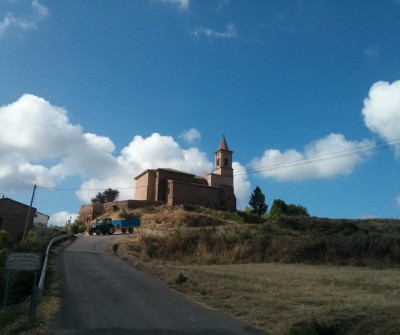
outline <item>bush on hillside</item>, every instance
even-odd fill
[[[133,210],[123,209],[118,214],[119,218],[122,219],[127,220],[134,219],[138,219],[142,216],[141,215],[140,213]]]
[[[0,249],[2,249],[6,247],[8,242],[8,238],[9,234],[4,230],[0,230]]]
[[[279,199],[275,199],[272,204],[271,209],[268,215],[268,219],[271,220],[276,220],[280,217],[284,215],[291,216],[310,216],[308,211],[306,207],[299,205],[290,204],[286,204],[283,200]]]
[[[157,231],[157,233],[141,233],[133,248],[135,257],[144,259],[181,264],[220,264],[266,262],[343,265],[385,267],[400,266],[400,223],[387,223],[388,227],[385,231],[383,222],[368,222],[349,220],[333,220],[308,217],[294,217],[282,216],[276,221],[266,223],[262,225],[223,225],[203,228],[168,231]],[[379,232],[373,230],[374,227],[383,231]]]

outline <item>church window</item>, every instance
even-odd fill
[[[228,160],[229,159],[225,158],[225,165],[228,165]]]
[[[217,166],[221,165],[220,164],[220,160],[221,159],[217,158]]]

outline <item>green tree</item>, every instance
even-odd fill
[[[111,202],[115,201],[118,198],[119,194],[119,190],[109,188],[102,192],[98,192],[98,194],[93,198],[91,200],[92,203],[100,203],[102,204],[107,202]]]
[[[268,218],[270,220],[275,220],[280,216],[287,213],[287,206],[285,202],[283,200],[279,199],[275,199],[272,204],[271,209],[269,213]]]
[[[290,204],[287,206],[287,210],[286,214],[288,215],[297,216],[310,216],[308,211],[306,207],[298,205]]]
[[[290,204],[286,204],[283,200],[279,199],[275,199],[271,207],[268,217],[269,220],[274,220],[278,219],[281,215],[296,216],[310,216],[308,211],[306,207],[298,205]]]
[[[249,203],[252,213],[253,213],[257,214],[260,218],[264,215],[265,215],[268,209],[268,205],[266,205],[265,200],[265,196],[262,192],[260,188],[257,186],[251,195]]]

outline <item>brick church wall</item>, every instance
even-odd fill
[[[197,205],[205,206],[210,207],[220,208],[221,204],[220,188],[214,188],[209,186],[183,182],[175,180],[168,180],[167,204],[172,205],[186,204]]]

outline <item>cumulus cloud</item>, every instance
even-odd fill
[[[184,11],[188,10],[189,6],[189,0],[157,0],[158,2],[169,3],[174,4],[172,5],[177,5],[180,10]]]
[[[400,206],[400,195],[396,197],[396,200],[399,206]]]
[[[64,109],[50,105],[50,103],[43,99],[29,94],[25,94],[15,102],[0,108],[0,123],[2,127],[0,134],[0,154],[18,152],[28,159],[51,158],[56,157],[67,152],[69,148],[76,147],[78,140],[82,133],[81,126],[71,125]]]
[[[360,142],[356,141],[349,141],[341,134],[331,134],[323,138],[315,141],[305,146],[303,153],[293,149],[282,152],[278,150],[266,150],[262,157],[253,159],[250,164],[251,168],[259,172],[264,178],[273,178],[279,181],[300,181],[312,179],[326,179],[334,177],[338,175],[348,175],[352,173],[356,165],[362,162],[369,153],[363,153],[362,147],[372,149],[374,145],[373,141],[365,140]]]
[[[26,16],[15,15],[12,11],[8,12],[0,22],[0,38],[4,36],[8,31],[14,28],[19,29],[27,30],[31,29],[35,29],[39,23],[49,15],[49,11],[44,5],[40,4],[38,0],[33,0],[31,3],[32,13]]]
[[[201,139],[201,135],[199,131],[197,129],[193,128],[184,131],[180,136],[180,137],[184,139],[187,143],[192,144],[196,141]]]
[[[73,224],[78,217],[78,214],[74,213],[70,213],[66,211],[62,211],[53,214],[50,216],[48,224],[52,226],[65,226],[65,224],[69,221]]]
[[[370,89],[368,97],[364,101],[364,106],[362,110],[365,124],[371,131],[377,134],[383,139],[388,141],[400,138],[400,80],[391,83],[382,81],[376,82]],[[397,148],[396,153],[400,156],[400,148]]]
[[[36,184],[45,187],[56,187],[56,177],[52,175],[49,169],[39,164],[33,164],[27,160],[21,155],[17,153],[12,154],[0,155],[0,188],[6,192],[15,193],[26,190]]]
[[[248,176],[246,168],[238,162],[232,162],[232,166],[234,170],[234,189],[235,195],[237,199],[237,209],[244,209],[247,204],[250,197],[250,189],[251,185],[247,178]]]
[[[10,192],[15,192],[31,188],[34,183],[46,187],[54,187],[65,177],[78,174],[84,177],[91,173],[101,173],[117,164],[116,158],[112,156],[115,146],[109,138],[83,132],[81,127],[70,123],[65,109],[51,105],[48,101],[30,94],[25,94],[15,102],[5,106],[0,107],[0,123],[2,127],[0,134],[0,185],[3,190]],[[44,164],[49,160],[57,162],[52,165]]]
[[[197,37],[199,37],[199,35],[205,35],[206,37],[213,38],[223,38],[228,39],[237,38],[237,33],[235,25],[232,23],[228,23],[230,24],[226,25],[225,31],[219,32],[208,28],[200,27],[202,28],[197,28],[193,30],[193,34]]]
[[[44,99],[30,94],[25,94],[13,103],[0,107],[0,123],[2,127],[0,134],[0,191],[10,193],[15,193],[31,190],[33,185],[51,188],[57,187],[67,177],[81,176],[83,182],[76,194],[80,200],[87,203],[100,191],[110,187],[119,189],[121,200],[134,198],[135,176],[149,168],[171,168],[202,176],[214,168],[213,163],[208,160],[206,154],[195,147],[184,149],[171,137],[155,133],[147,137],[137,136],[116,155],[115,146],[110,138],[91,133],[85,133],[80,125],[74,125],[69,120],[67,110],[53,105]],[[246,174],[235,177],[235,188],[238,201],[248,197],[250,187]],[[194,140],[201,135],[194,129],[184,133],[188,140]],[[245,172],[244,167],[235,161],[234,166],[235,172]],[[61,217],[69,216],[62,212]]]

